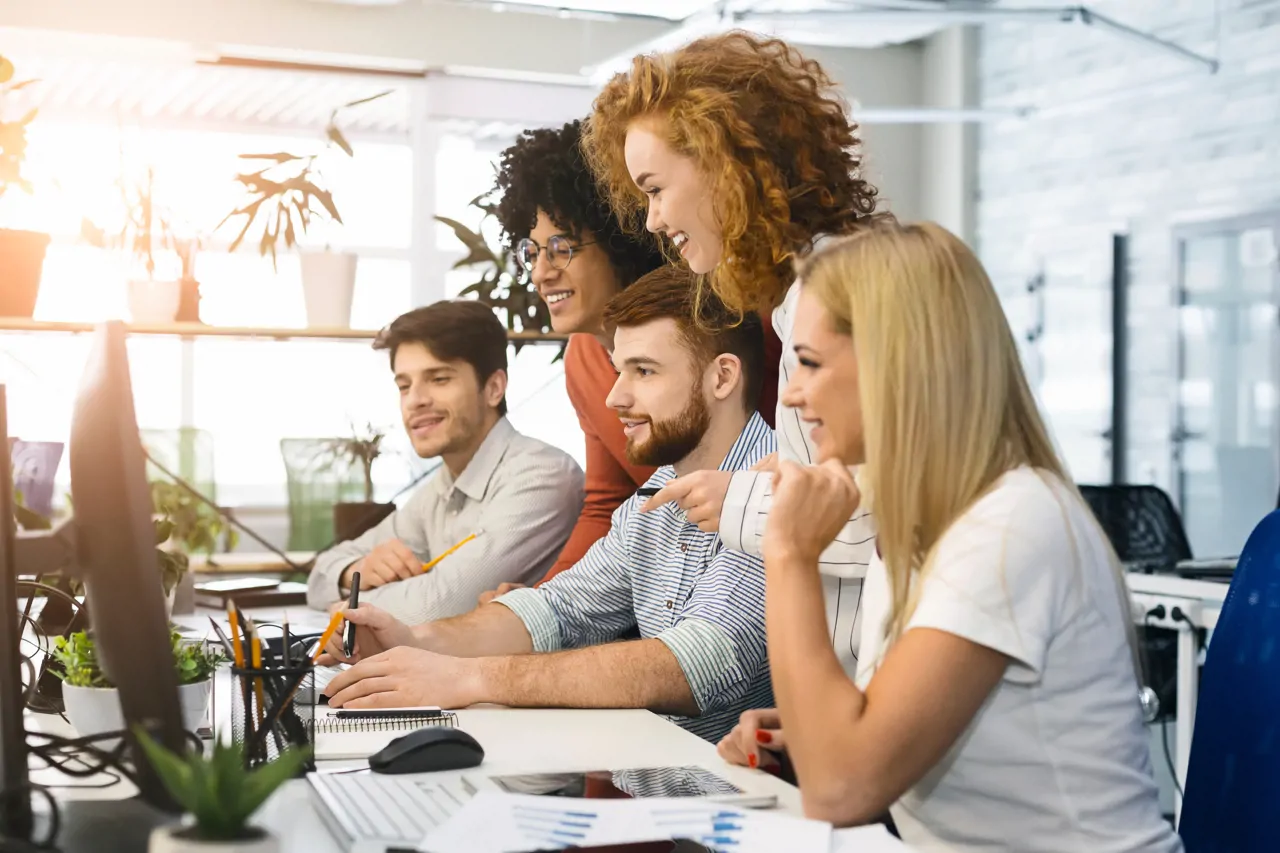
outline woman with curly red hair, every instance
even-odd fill
[[[624,224],[635,230],[645,227],[680,257],[727,306],[739,312],[771,313],[783,350],[779,381],[783,388],[797,367],[790,334],[798,295],[793,265],[825,237],[847,233],[876,212],[877,190],[861,177],[860,140],[845,104],[824,69],[783,41],[732,32],[700,39],[670,53],[634,57],[630,71],[616,75],[599,94],[583,143],[584,153]],[[703,530],[718,531],[727,547],[758,554],[773,481],[770,473],[700,471],[674,480],[646,504],[647,509],[675,500]],[[862,583],[873,545],[869,515],[864,511],[852,518],[822,557],[831,639],[847,672],[857,665],[857,621]],[[778,407],[776,425],[781,458],[809,465],[818,460],[813,440],[794,411]],[[776,715],[763,714],[761,742],[777,724]]]

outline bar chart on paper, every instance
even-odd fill
[[[696,803],[671,799],[593,800],[481,792],[445,824],[428,835],[418,849],[434,853],[507,853],[688,838],[721,853],[773,853],[781,849],[795,853],[830,853],[831,825],[774,813],[732,808],[713,803]]]

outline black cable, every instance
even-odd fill
[[[306,567],[291,560],[285,552],[277,548],[256,532],[237,519],[232,512],[220,506],[205,496],[182,478],[168,469],[160,463],[144,448],[143,452],[146,459],[178,486],[202,503],[211,508],[223,519],[240,530],[281,560],[291,569],[296,572],[306,572]],[[415,487],[439,468],[438,463],[405,485],[390,498],[391,503]],[[336,538],[315,552],[316,557],[344,541]],[[375,518],[380,509],[374,509],[359,521],[362,524]]]
[[[1179,797],[1184,796],[1182,787],[1179,781],[1174,762],[1171,755],[1167,737],[1167,729],[1168,719],[1161,722],[1163,750],[1173,783]]]

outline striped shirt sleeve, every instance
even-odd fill
[[[656,636],[676,657],[700,710],[704,714],[741,705],[761,672],[767,676],[768,663],[764,627],[764,568],[760,561],[738,552],[721,549],[713,558],[691,593],[680,622]]]
[[[515,590],[495,600],[509,608],[521,618],[532,637],[535,651],[544,652],[595,645],[612,641],[637,625],[625,540],[626,521],[632,510],[629,500],[615,511],[609,533],[594,544],[577,564],[536,588]]]

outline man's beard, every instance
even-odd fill
[[[710,413],[700,387],[694,387],[689,403],[683,411],[673,418],[660,421],[650,419],[649,424],[649,439],[638,445],[629,438],[626,448],[627,459],[633,464],[653,466],[674,465],[689,456],[699,445],[710,425]]]

